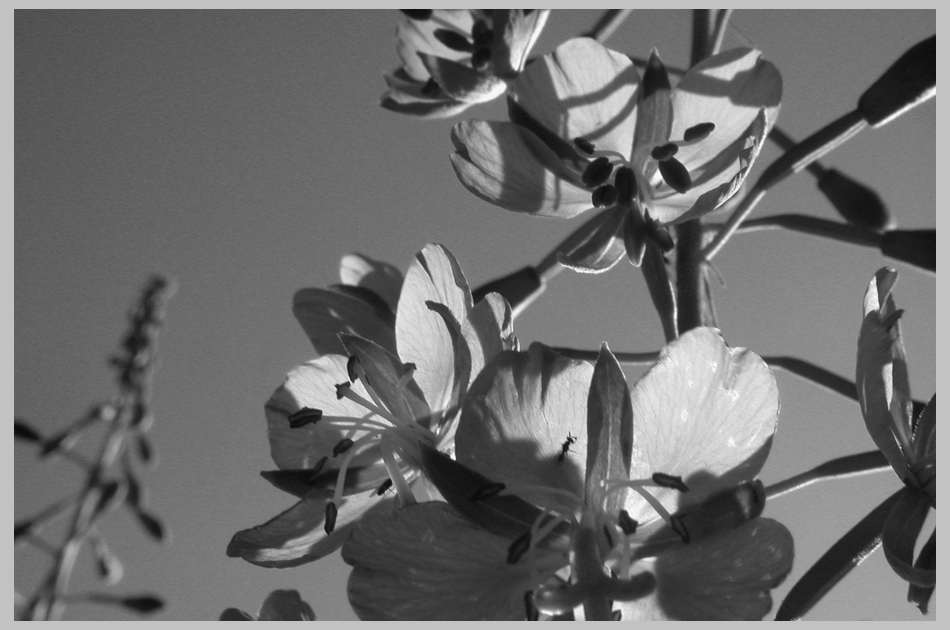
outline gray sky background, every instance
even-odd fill
[[[264,569],[224,555],[235,531],[263,522],[294,503],[257,475],[271,467],[262,405],[290,369],[311,357],[312,349],[290,312],[294,290],[335,283],[340,256],[354,250],[405,268],[423,244],[439,241],[455,254],[473,286],[540,259],[577,224],[528,218],[486,204],[464,190],[449,166],[451,120],[423,123],[378,108],[383,72],[395,68],[395,12],[17,12],[15,16],[15,414],[51,432],[115,391],[107,361],[126,327],[125,314],[150,272],[163,272],[179,282],[160,341],[161,364],[155,380],[153,439],[161,457],[157,468],[143,473],[151,507],[174,532],[170,546],[154,546],[124,512],[110,519],[103,532],[126,566],[125,578],[113,591],[157,591],[169,602],[159,619],[214,619],[229,605],[253,612],[274,588],[297,588],[322,620],[354,618],[344,593],[348,568],[337,555],[296,569]],[[737,236],[715,262],[727,285],[714,289],[720,325],[728,342],[764,354],[793,354],[852,379],[863,292],[874,272],[887,263],[901,272],[897,288],[915,398],[929,399],[935,389],[935,277],[858,247],[773,230]],[[778,124],[798,139],[854,108],[859,95],[906,49],[936,31],[936,12],[737,12],[725,46],[755,45],[784,75],[784,97]],[[514,326],[521,341],[595,348],[605,339],[613,350],[655,351],[663,336],[640,274],[624,262],[603,276],[560,275]],[[874,186],[905,229],[935,227],[935,99],[880,129],[865,131],[823,161]],[[857,405],[783,373],[777,374],[782,403],[778,434],[762,477],[767,485],[837,456],[873,449]],[[796,538],[796,561],[792,574],[773,594],[776,604],[825,549],[901,484],[894,475],[884,473],[810,488],[770,503],[765,513],[786,523]],[[809,616],[813,619],[921,619],[879,551],[847,578]],[[686,66],[691,17],[687,11],[635,11],[608,45],[644,58],[655,45],[667,65]],[[14,516],[21,519],[75,489],[79,476],[66,462],[37,463],[30,448],[15,445]],[[808,174],[781,183],[759,207],[754,216],[791,212],[837,217]],[[597,11],[554,12],[535,52],[544,53],[594,23]],[[16,550],[15,585],[29,593],[47,564],[40,552]],[[134,618],[113,608],[77,604],[67,610],[72,619]],[[91,588],[93,575],[84,556],[72,580],[75,590]],[[463,116],[502,120],[503,103],[469,109]],[[769,145],[760,157],[757,172],[779,154]]]

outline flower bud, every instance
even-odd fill
[[[936,34],[912,47],[893,64],[859,99],[858,110],[867,122],[873,127],[880,127],[908,110],[936,95]]]
[[[881,199],[875,191],[835,169],[828,169],[823,173],[818,182],[818,187],[825,195],[842,217],[852,224],[877,231],[885,230],[895,226],[895,222]]]

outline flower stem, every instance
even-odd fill
[[[580,36],[592,38],[603,44],[617,29],[623,22],[633,9],[610,9],[605,11],[591,29]]]
[[[892,469],[883,453],[878,450],[866,452],[842,457],[831,460],[812,469],[767,487],[765,496],[770,500],[820,481],[832,479],[842,479]]]
[[[797,214],[782,214],[746,221],[736,232],[749,232],[773,228],[780,228],[814,235],[830,239],[873,248],[881,248],[882,234],[873,230],[852,224],[837,222],[813,216]]]

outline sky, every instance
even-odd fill
[[[255,612],[271,589],[295,587],[323,620],[355,619],[346,597],[347,567],[337,555],[294,569],[264,569],[224,555],[234,532],[264,522],[296,501],[261,478],[258,471],[272,469],[262,406],[290,369],[312,357],[313,350],[290,311],[295,290],[337,283],[340,256],[356,251],[404,269],[427,242],[443,243],[457,257],[472,287],[539,260],[578,223],[530,218],[485,203],[463,189],[450,167],[450,127],[461,118],[506,119],[503,102],[480,105],[448,121],[418,121],[379,108],[384,72],[394,70],[396,11],[223,12],[16,11],[15,18],[14,362],[15,414],[52,433],[116,391],[107,360],[126,329],[126,313],[151,273],[167,274],[178,283],[159,343],[160,364],[153,383],[157,466],[142,473],[150,508],[173,532],[168,545],[154,545],[125,511],[112,516],[100,530],[125,565],[125,578],[109,592],[155,592],[168,601],[158,620],[215,619],[228,606]],[[864,290],[877,269],[889,264],[901,274],[895,293],[903,324],[913,394],[926,401],[936,389],[936,277],[864,248],[776,230],[736,236],[714,262],[725,283],[714,288],[720,328],[728,343],[765,355],[796,355],[852,379]],[[853,109],[861,93],[906,49],[936,32],[936,11],[736,11],[724,47],[756,46],[783,73],[784,93],[778,125],[798,140]],[[604,340],[616,351],[657,351],[664,338],[640,273],[623,261],[604,275],[584,276],[564,271],[514,324],[520,341],[594,349]],[[822,160],[876,189],[903,229],[936,227],[936,98],[879,129],[866,130]],[[873,449],[857,405],[777,370],[781,404],[778,431],[761,477],[767,485],[839,456]],[[776,604],[832,543],[901,484],[895,475],[885,472],[805,489],[769,503],[764,514],[786,523],[796,540],[793,572],[772,594]],[[922,619],[879,551],[854,571],[809,614],[808,619]],[[685,67],[690,51],[690,12],[637,10],[607,42],[617,51],[645,58],[655,46],[668,66]],[[82,477],[68,461],[38,461],[29,445],[13,444],[15,520],[77,490]],[[792,213],[838,218],[810,175],[804,172],[776,186],[752,216]],[[534,53],[543,54],[594,24],[596,11],[554,11]],[[14,556],[16,589],[29,593],[49,565],[42,552],[17,548]],[[134,615],[99,604],[68,606],[67,619],[132,619]],[[98,589],[88,556],[81,557],[71,583],[77,592]],[[755,173],[780,155],[771,144],[761,154]],[[93,450],[97,436],[79,446]]]

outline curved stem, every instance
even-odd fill
[[[809,215],[793,214],[782,214],[746,221],[735,232],[751,232],[766,229],[778,228],[790,230],[830,239],[879,249],[882,243],[883,235],[878,232],[859,226],[847,223],[841,223]],[[715,227],[712,225],[706,225],[707,229]]]
[[[834,459],[807,471],[766,487],[766,498],[770,500],[812,484],[819,481],[834,479],[843,479],[892,469],[882,451],[876,450]]]

